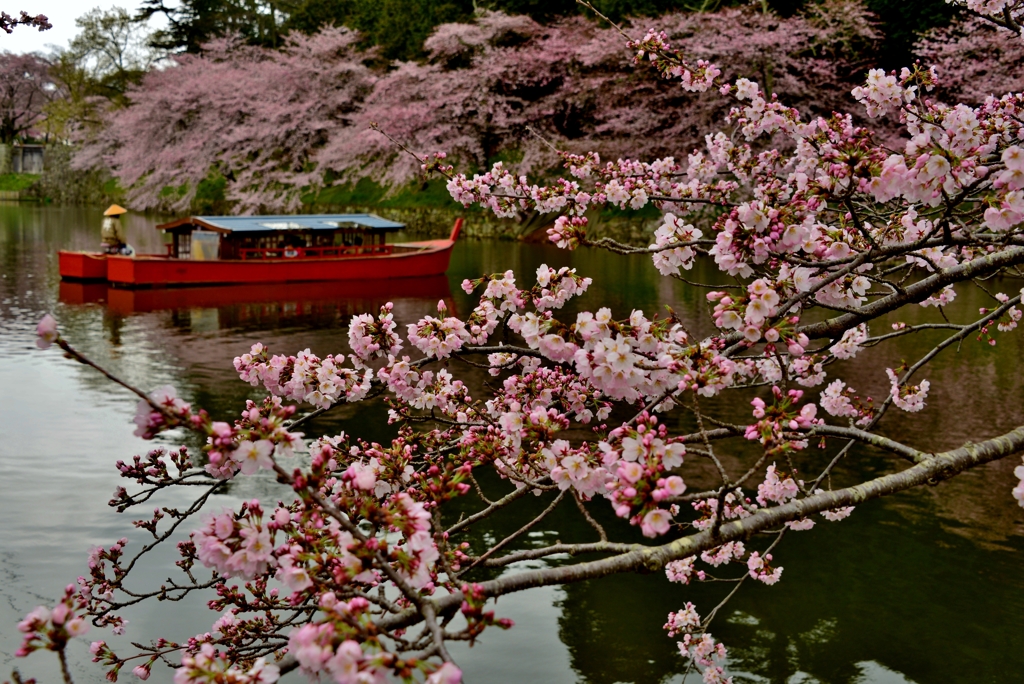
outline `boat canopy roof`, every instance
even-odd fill
[[[395,231],[405,227],[404,224],[386,219],[373,214],[321,214],[317,215],[224,216],[191,216],[155,226],[161,230],[170,230],[190,225],[196,228],[218,232],[223,234],[302,230],[316,230],[361,229],[365,231],[382,232]]]

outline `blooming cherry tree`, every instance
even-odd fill
[[[532,210],[552,215],[551,241],[566,249],[586,246],[649,256],[660,273],[706,291],[706,335],[676,317],[597,310],[564,315],[564,306],[592,284],[572,269],[542,266],[525,282],[511,271],[464,282],[477,305],[463,318],[444,307],[401,330],[390,307],[352,319],[348,355],[278,354],[258,343],[234,360],[239,377],[266,392],[263,401],[249,401],[234,423],[215,421],[168,388],[138,393],[137,434],[147,439],[171,428],[194,431],[206,442],[201,451],[157,449],[116,466],[129,482],[110,503],[121,511],[136,508],[170,487],[196,486],[201,493],[189,510],[161,509],[136,523],[156,540],[132,556],[128,539],[94,551],[84,574],[55,607],[37,609],[20,624],[25,637],[19,656],[44,648],[58,652],[89,625],[124,631],[123,609],[132,603],[209,592],[217,619],[185,643],[159,639],[128,654],[97,640],[91,650],[113,680],[126,666],[144,680],[159,660],[176,666],[175,682],[271,682],[292,669],[338,683],[398,680],[453,684],[462,679],[446,645],[512,626],[488,602],[507,593],[621,573],[659,571],[680,585],[716,580],[773,585],[783,580],[784,536],[842,520],[871,499],[930,484],[1024,450],[1024,426],[935,454],[881,435],[880,428],[928,407],[930,361],[959,344],[995,344],[1020,321],[1019,270],[1024,256],[1024,93],[991,96],[978,106],[943,103],[930,95],[943,76],[923,65],[892,74],[875,72],[853,93],[873,117],[887,117],[905,133],[896,150],[845,114],[806,118],[748,78],[724,80],[715,65],[674,50],[664,34],[654,30],[627,43],[637,59],[680,86],[731,103],[725,130],[712,133],[684,159],[603,161],[598,154],[562,154],[565,177],[540,185],[500,164],[473,176],[456,173],[443,153],[419,160],[427,171],[443,174],[456,201],[484,206],[501,217]],[[667,615],[665,628],[706,682],[730,681],[726,648],[710,631],[719,606],[685,604]],[[877,366],[891,392],[878,403],[856,394],[842,362],[925,330],[945,336],[924,355],[895,368]],[[652,202],[666,211],[652,246],[640,248],[588,236],[586,210],[597,205],[639,210]],[[340,404],[385,397],[397,437],[382,445],[347,433],[309,437],[318,416]],[[126,593],[124,582],[138,559],[187,523],[195,530],[177,546],[182,577],[148,593]],[[202,512],[222,483],[266,470],[294,494],[281,502],[246,501],[238,510]],[[574,506],[592,527],[594,541],[514,548],[517,540],[561,506]],[[466,532],[529,495],[545,500],[544,511],[501,540],[475,541]],[[847,488],[831,486],[858,445],[890,456],[892,468]],[[965,288],[979,288],[993,303],[968,320],[950,321],[942,308]],[[39,341],[91,366],[47,316],[39,325]],[[911,325],[880,320],[913,309],[941,314],[941,321]],[[721,411],[717,398],[732,393],[752,407],[740,421]],[[490,470],[508,484],[501,498],[487,498],[476,477]],[[693,487],[694,461],[708,464],[718,476],[711,487]],[[997,19],[1017,16],[1009,3],[971,3]],[[1024,464],[1003,492],[1024,506]],[[714,264],[714,282],[689,281],[696,260]],[[493,382],[483,387],[454,373],[475,366],[485,369]],[[602,506],[624,523],[611,532],[590,513]],[[743,446],[753,455],[736,467],[722,456]],[[572,559],[528,570],[513,564],[556,557]],[[667,416],[683,416],[693,430],[669,430]],[[485,568],[506,570],[494,580],[480,576]]]
[[[443,24],[424,44],[428,61],[395,63],[385,72],[367,66],[379,56],[359,50],[360,36],[346,29],[327,29],[310,36],[294,32],[280,51],[242,44],[237,40],[216,39],[199,55],[177,55],[165,69],[153,70],[128,94],[130,105],[106,110],[97,129],[84,132],[74,162],[77,168],[109,168],[127,191],[133,208],[185,211],[193,204],[204,180],[222,182],[224,198],[240,211],[295,211],[304,196],[334,182],[355,182],[365,177],[395,189],[419,181],[419,162],[396,152],[390,141],[366,131],[372,122],[417,148],[444,148],[452,157],[481,168],[497,154],[520,157],[521,171],[546,171],[560,159],[536,132],[557,143],[613,155],[661,156],[689,149],[729,109],[726,100],[697,97],[702,81],[680,87],[632,67],[613,30],[579,16],[543,26],[524,16],[481,11],[473,23]],[[734,7],[717,13],[673,13],[659,21],[707,66],[701,77],[765,74],[771,76],[771,89],[793,103],[827,113],[843,105],[848,89],[839,84],[850,71],[847,54],[833,46],[839,40],[819,22],[801,15],[785,19]],[[878,38],[863,7],[851,0],[842,0],[820,10],[846,12],[850,28],[865,43]]]

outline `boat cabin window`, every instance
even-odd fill
[[[174,255],[179,259],[191,259],[191,230],[187,231],[174,231]]]
[[[211,231],[194,231],[191,236],[191,259],[198,261],[205,261],[216,260],[220,258],[220,253],[221,237],[219,233]]]
[[[332,258],[373,254],[390,254],[393,248],[387,244],[386,236],[383,232],[350,225],[329,230],[301,230],[297,228],[298,224],[286,221],[269,221],[259,225],[266,226],[269,230],[225,233],[215,233],[190,225],[169,230],[171,241],[168,251],[170,256],[180,259],[196,260],[197,242],[198,237],[214,238],[219,244],[215,247],[212,243],[202,245],[202,258],[231,260],[311,258]]]

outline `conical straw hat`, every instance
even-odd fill
[[[113,204],[104,212],[104,216],[115,216],[123,214],[128,213],[128,210],[118,205]]]

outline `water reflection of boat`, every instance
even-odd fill
[[[66,280],[101,280],[129,287],[152,287],[207,284],[257,284],[324,281],[380,280],[438,275],[447,271],[452,249],[461,229],[462,219],[457,219],[448,239],[392,244],[386,242],[386,234],[404,228],[402,224],[370,214],[346,214],[342,215],[299,215],[291,216],[191,217],[156,226],[169,238],[166,254],[128,255],[67,251],[59,252],[60,274]]]
[[[190,287],[147,289],[129,289],[114,287],[104,281],[99,283],[60,281],[59,300],[66,305],[102,304],[110,313],[127,314],[167,310],[213,308],[237,310],[233,318],[264,318],[273,311],[282,316],[299,317],[316,314],[328,308],[346,314],[374,312],[385,302],[404,299],[445,300],[450,310],[454,308],[448,278],[442,274],[425,277],[362,281],[337,281],[251,285],[226,285],[210,287]]]

